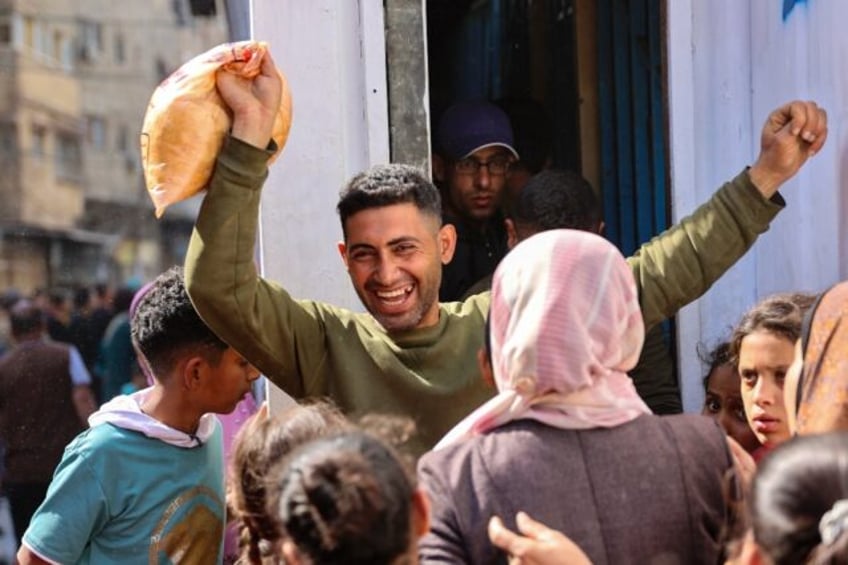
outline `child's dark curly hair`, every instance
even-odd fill
[[[131,333],[133,343],[146,359],[156,379],[165,379],[180,358],[187,353],[202,354],[213,364],[219,363],[221,354],[228,346],[204,323],[196,312],[185,289],[182,267],[173,267],[157,277],[150,288],[140,301],[131,321]]]

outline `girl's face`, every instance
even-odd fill
[[[711,417],[717,421],[728,436],[732,437],[749,453],[754,451],[762,445],[749,425],[740,389],[740,378],[736,368],[729,364],[725,364],[717,367],[708,375],[706,396],[702,414]]]
[[[789,438],[790,434],[783,395],[785,377],[795,358],[795,344],[784,337],[762,330],[752,332],[741,340],[738,371],[741,379],[741,392],[748,421],[758,440],[767,447],[773,447]]]

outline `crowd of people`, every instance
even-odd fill
[[[52,476],[67,444],[88,426],[88,418],[99,405],[118,395],[146,385],[139,382],[134,350],[130,339],[127,309],[134,293],[131,287],[121,288],[113,293],[104,284],[92,288],[82,287],[71,293],[63,289],[35,292],[28,297],[10,289],[4,293],[0,313],[5,331],[0,342],[0,438],[2,493],[9,501],[13,525],[18,542],[33,513],[43,500]]]
[[[37,478],[43,489],[21,502],[19,563],[239,562],[249,564],[510,563],[842,563],[848,561],[848,281],[814,295],[795,293],[769,296],[743,314],[730,335],[707,355],[705,415],[680,414],[678,390],[663,368],[660,323],[702,294],[749,249],[785,204],[778,191],[823,145],[827,136],[827,115],[814,102],[790,102],[774,110],[765,121],[759,158],[685,218],[626,258],[602,236],[603,222],[595,191],[576,173],[549,169],[549,159],[523,160],[507,111],[491,102],[463,102],[446,110],[437,131],[432,184],[423,172],[405,165],[380,165],[354,176],[342,189],[337,206],[344,238],[338,249],[365,313],[289,295],[283,287],[260,276],[253,262],[259,206],[282,84],[269,55],[255,80],[218,75],[218,90],[234,117],[190,241],[185,266],[170,269],[134,293],[103,328],[99,348],[122,335],[134,355],[121,386],[140,374],[138,385],[115,390],[103,372],[97,388],[86,367],[89,342],[65,347],[43,337],[50,326],[33,300],[17,300],[9,309],[14,344],[0,362],[0,438],[12,446],[30,442],[36,425],[49,431],[38,457],[8,451],[4,489],[21,493],[19,482]],[[302,403],[277,414],[260,407],[228,445],[218,414],[229,414],[250,392],[260,372]],[[65,375],[61,384],[36,385],[22,363]],[[48,427],[28,414],[35,399],[50,404],[59,419]],[[239,532],[234,552],[224,542],[228,524]],[[527,182],[507,188],[513,165]]]

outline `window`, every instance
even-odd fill
[[[25,18],[20,14],[12,14],[9,19],[11,26],[11,42],[17,49],[21,49],[24,45],[25,33]]]
[[[38,158],[43,158],[46,153],[46,142],[47,132],[45,127],[38,125],[33,125],[31,133],[32,138],[31,143],[31,151],[32,155]]]
[[[34,52],[43,55],[49,55],[50,51],[51,36],[46,31],[42,22],[35,21],[33,27],[33,43],[32,48]]]
[[[5,45],[10,45],[12,42],[12,23],[8,20],[0,20],[0,44]]]
[[[34,38],[35,32],[35,22],[33,16],[25,16],[23,23],[23,40],[24,46],[30,49],[34,48],[35,42]]]
[[[164,81],[170,75],[170,71],[168,66],[166,62],[161,58],[157,58],[155,62],[155,72],[159,82]]]
[[[74,52],[72,42],[66,38],[65,38],[61,46],[61,50],[60,59],[62,67],[67,71],[72,71],[74,64]]]
[[[190,0],[191,14],[194,16],[208,17],[216,15],[216,0]]]
[[[54,60],[58,61],[62,61],[62,50],[64,42],[64,38],[62,32],[58,30],[53,31],[52,47],[52,56]]]
[[[123,64],[126,59],[126,51],[124,38],[121,33],[116,33],[114,40],[114,59],[115,63],[119,64]]]
[[[89,61],[93,60],[103,51],[103,32],[101,23],[89,20],[83,20],[81,23],[81,51],[80,55],[82,60]]]
[[[188,26],[190,19],[190,12],[187,4],[187,0],[172,0],[172,9],[174,13],[176,24],[179,26]]]
[[[106,146],[106,124],[103,118],[95,116],[89,116],[87,119],[87,141],[94,150],[104,150]]]
[[[0,157],[15,157],[17,153],[16,126],[12,123],[2,123],[0,126]]]
[[[56,173],[59,178],[70,180],[76,180],[80,178],[82,167],[82,160],[79,140],[74,135],[62,133],[57,136],[57,148],[55,158]]]
[[[126,153],[129,149],[129,131],[127,125],[119,125],[116,136],[116,149],[122,153]]]
[[[128,174],[134,174],[138,171],[139,165],[139,156],[134,153],[124,153],[124,161],[125,169]]]

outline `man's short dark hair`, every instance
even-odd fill
[[[599,199],[590,184],[580,175],[570,171],[560,170],[545,170],[532,177],[522,190],[516,201],[510,207],[507,212],[518,228],[527,231],[536,232],[554,229],[574,229],[586,231],[597,232],[601,221],[601,213]]]
[[[133,342],[147,360],[155,376],[160,379],[165,378],[174,367],[181,357],[188,355],[202,355],[215,365],[219,362],[221,353],[228,347],[201,319],[194,308],[185,289],[183,271],[181,267],[173,267],[155,279],[152,285],[140,301],[131,322],[131,333]]]
[[[398,204],[412,203],[423,213],[441,220],[441,202],[438,190],[419,169],[412,166],[399,164],[390,164],[386,165],[378,165],[353,177],[341,191],[337,209],[341,220],[344,236],[347,237],[346,222],[349,217],[363,210]]]
[[[10,327],[12,335],[16,338],[22,337],[37,331],[44,331],[46,322],[44,311],[33,302],[27,299],[19,299],[10,309]]]

